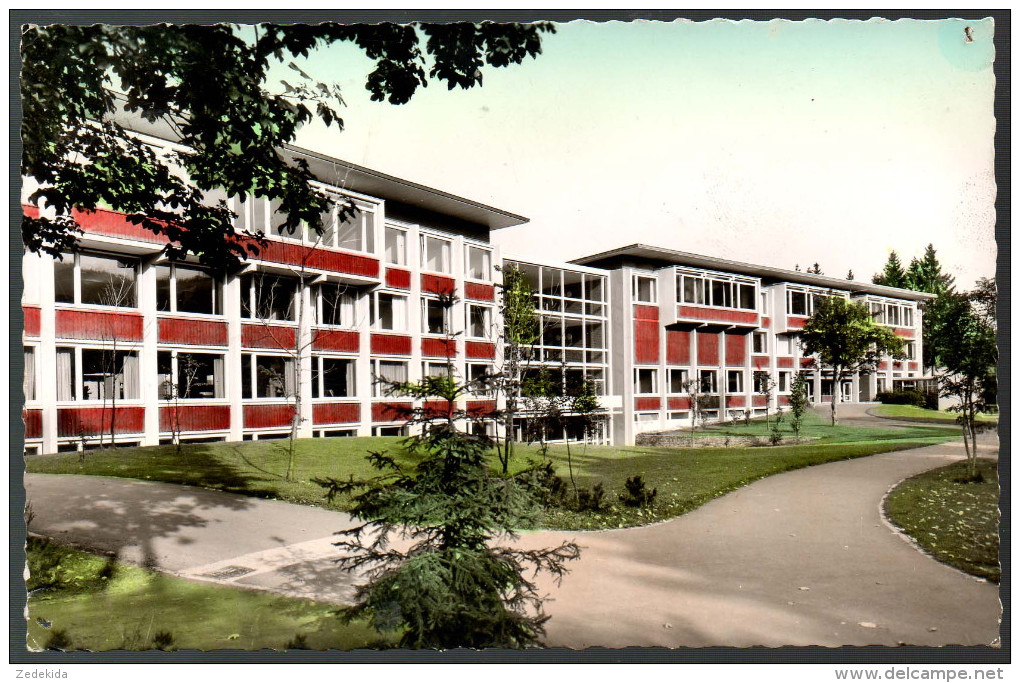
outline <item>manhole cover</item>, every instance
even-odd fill
[[[230,565],[209,573],[201,575],[206,578],[221,579],[231,579],[240,577],[255,571],[255,569],[241,566]]]

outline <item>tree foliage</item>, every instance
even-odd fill
[[[539,643],[547,620],[534,579],[540,572],[549,572],[559,581],[566,574],[566,563],[579,557],[579,546],[569,541],[551,549],[523,550],[499,544],[515,537],[514,529],[536,524],[544,495],[542,468],[532,468],[512,477],[497,476],[486,464],[493,442],[486,435],[469,435],[457,430],[457,422],[471,417],[451,407],[467,389],[450,377],[440,376],[398,386],[402,394],[451,406],[449,410],[417,409],[409,422],[421,426],[422,432],[405,440],[406,448],[418,461],[413,467],[403,466],[388,454],[370,453],[369,460],[381,474],[366,481],[319,480],[329,496],[353,495],[353,515],[363,523],[342,533],[346,538],[336,544],[344,554],[338,562],[343,569],[363,575],[365,582],[356,587],[356,603],[340,611],[345,620],[365,618],[378,630],[399,630],[401,646],[414,648],[491,647],[521,648]]]
[[[866,304],[851,301],[840,296],[829,296],[822,298],[813,316],[805,323],[801,336],[805,351],[809,354],[818,354],[821,364],[832,369],[834,386],[832,392],[831,413],[832,424],[836,424],[841,382],[855,372],[872,373],[883,355],[901,356],[903,341],[889,329],[875,322]]]
[[[804,372],[797,372],[793,381],[789,398],[789,407],[791,418],[791,428],[794,433],[796,438],[799,439],[800,431],[803,421],[803,417],[807,411],[808,405],[807,383]]]
[[[874,284],[900,288],[905,287],[907,282],[906,273],[898,256],[895,251],[891,251],[887,261],[882,272],[871,277]]]
[[[319,230],[322,215],[335,200],[312,186],[308,165],[285,154],[281,147],[293,141],[299,128],[315,118],[343,130],[341,90],[335,82],[318,82],[292,61],[339,42],[355,43],[375,65],[365,83],[373,100],[404,104],[432,79],[463,89],[482,84],[482,66],[504,67],[541,53],[541,33],[554,31],[552,24],[490,24],[345,25],[327,23],[315,25],[273,25],[27,26],[22,34],[23,172],[41,184],[29,201],[53,210],[54,214],[23,218],[22,234],[28,250],[56,255],[75,247],[77,227],[71,211],[110,206],[126,213],[129,221],[170,239],[166,251],[173,257],[195,254],[210,267],[226,270],[260,248],[259,235],[237,229],[224,197],[253,195],[277,201],[291,233],[303,223]],[[127,131],[124,118],[137,118],[169,126],[181,147],[161,153]],[[279,65],[289,65],[294,81],[270,82],[270,70]]]

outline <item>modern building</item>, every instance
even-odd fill
[[[504,259],[490,238],[491,231],[526,223],[525,217],[309,151],[290,147],[286,152],[307,163],[324,190],[352,200],[360,210],[352,220],[329,219],[322,235],[280,233],[274,206],[261,198],[231,199],[241,227],[266,231],[268,243],[242,272],[218,278],[193,262],[170,263],[162,254],[165,241],[111,209],[77,213],[80,250],[61,259],[27,253],[23,259],[26,453],[37,454],[104,446],[152,445],[174,441],[236,441],[286,437],[296,419],[302,437],[402,434],[411,399],[387,395],[377,378],[400,382],[446,372],[448,365],[466,382],[494,373],[502,359],[497,291],[505,265],[519,268],[532,286],[541,332],[528,357],[527,373],[549,372],[566,386],[583,380],[595,388],[607,417],[600,441],[632,444],[637,433],[681,426],[692,417],[681,387],[692,376],[720,400],[717,418],[764,410],[764,399],[754,393],[753,370],[768,370],[778,381],[777,407],[785,403],[795,370],[810,372],[813,397],[825,401],[833,382],[801,356],[795,337],[820,296],[834,294],[866,301],[880,320],[908,339],[908,361],[885,360],[878,374],[851,380],[838,389],[847,401],[869,400],[881,389],[920,378],[922,294],[637,245],[558,264],[528,255]],[[480,381],[458,407],[481,416],[497,407],[498,398]],[[163,136],[138,133],[152,146],[174,147]],[[569,420],[557,439],[581,436]],[[23,198],[35,189],[27,178]],[[39,212],[25,200],[25,213]]]

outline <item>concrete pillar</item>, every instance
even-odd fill
[[[39,294],[40,314],[40,343],[38,347],[36,360],[37,382],[36,393],[37,401],[42,410],[42,453],[55,453],[57,449],[58,430],[57,425],[56,391],[57,383],[56,367],[54,266],[52,257],[45,255],[30,255],[26,255],[26,282],[35,277]]]
[[[313,310],[312,287],[307,281],[299,289],[297,295],[299,299],[297,303],[301,307],[302,315],[301,325],[296,331],[298,342],[297,348],[299,356],[300,375],[297,379],[302,400],[299,418],[298,437],[303,438],[313,437],[312,372],[312,330]]]
[[[224,313],[228,330],[228,346],[225,357],[225,377],[226,397],[230,404],[230,423],[228,441],[241,441],[243,437],[242,367],[241,360],[241,296],[248,296],[248,291],[242,291],[241,275],[227,277],[223,287],[223,295]]]
[[[159,445],[159,415],[160,411],[159,396],[158,359],[158,320],[156,314],[156,290],[157,286],[156,267],[153,262],[143,263],[139,273],[137,291],[139,309],[143,318],[142,346],[139,355],[139,366],[140,394],[144,407],[144,429],[141,442],[142,446]]]

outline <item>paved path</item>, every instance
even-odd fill
[[[879,508],[884,493],[901,479],[963,457],[962,444],[948,444],[807,468],[767,478],[714,501],[682,517],[648,527],[600,532],[542,532],[523,535],[520,545],[541,548],[573,538],[584,547],[560,588],[547,582],[541,585],[550,596],[547,645],[575,647],[755,645],[988,644],[998,636],[998,586],[974,580],[923,555],[882,521]],[[350,598],[350,579],[333,566],[332,532],[351,526],[350,518],[342,513],[179,486],[105,478],[62,475],[26,475],[26,487],[36,515],[31,530],[83,547],[117,553],[121,559],[190,578],[343,602]],[[991,443],[983,455],[995,453]]]

